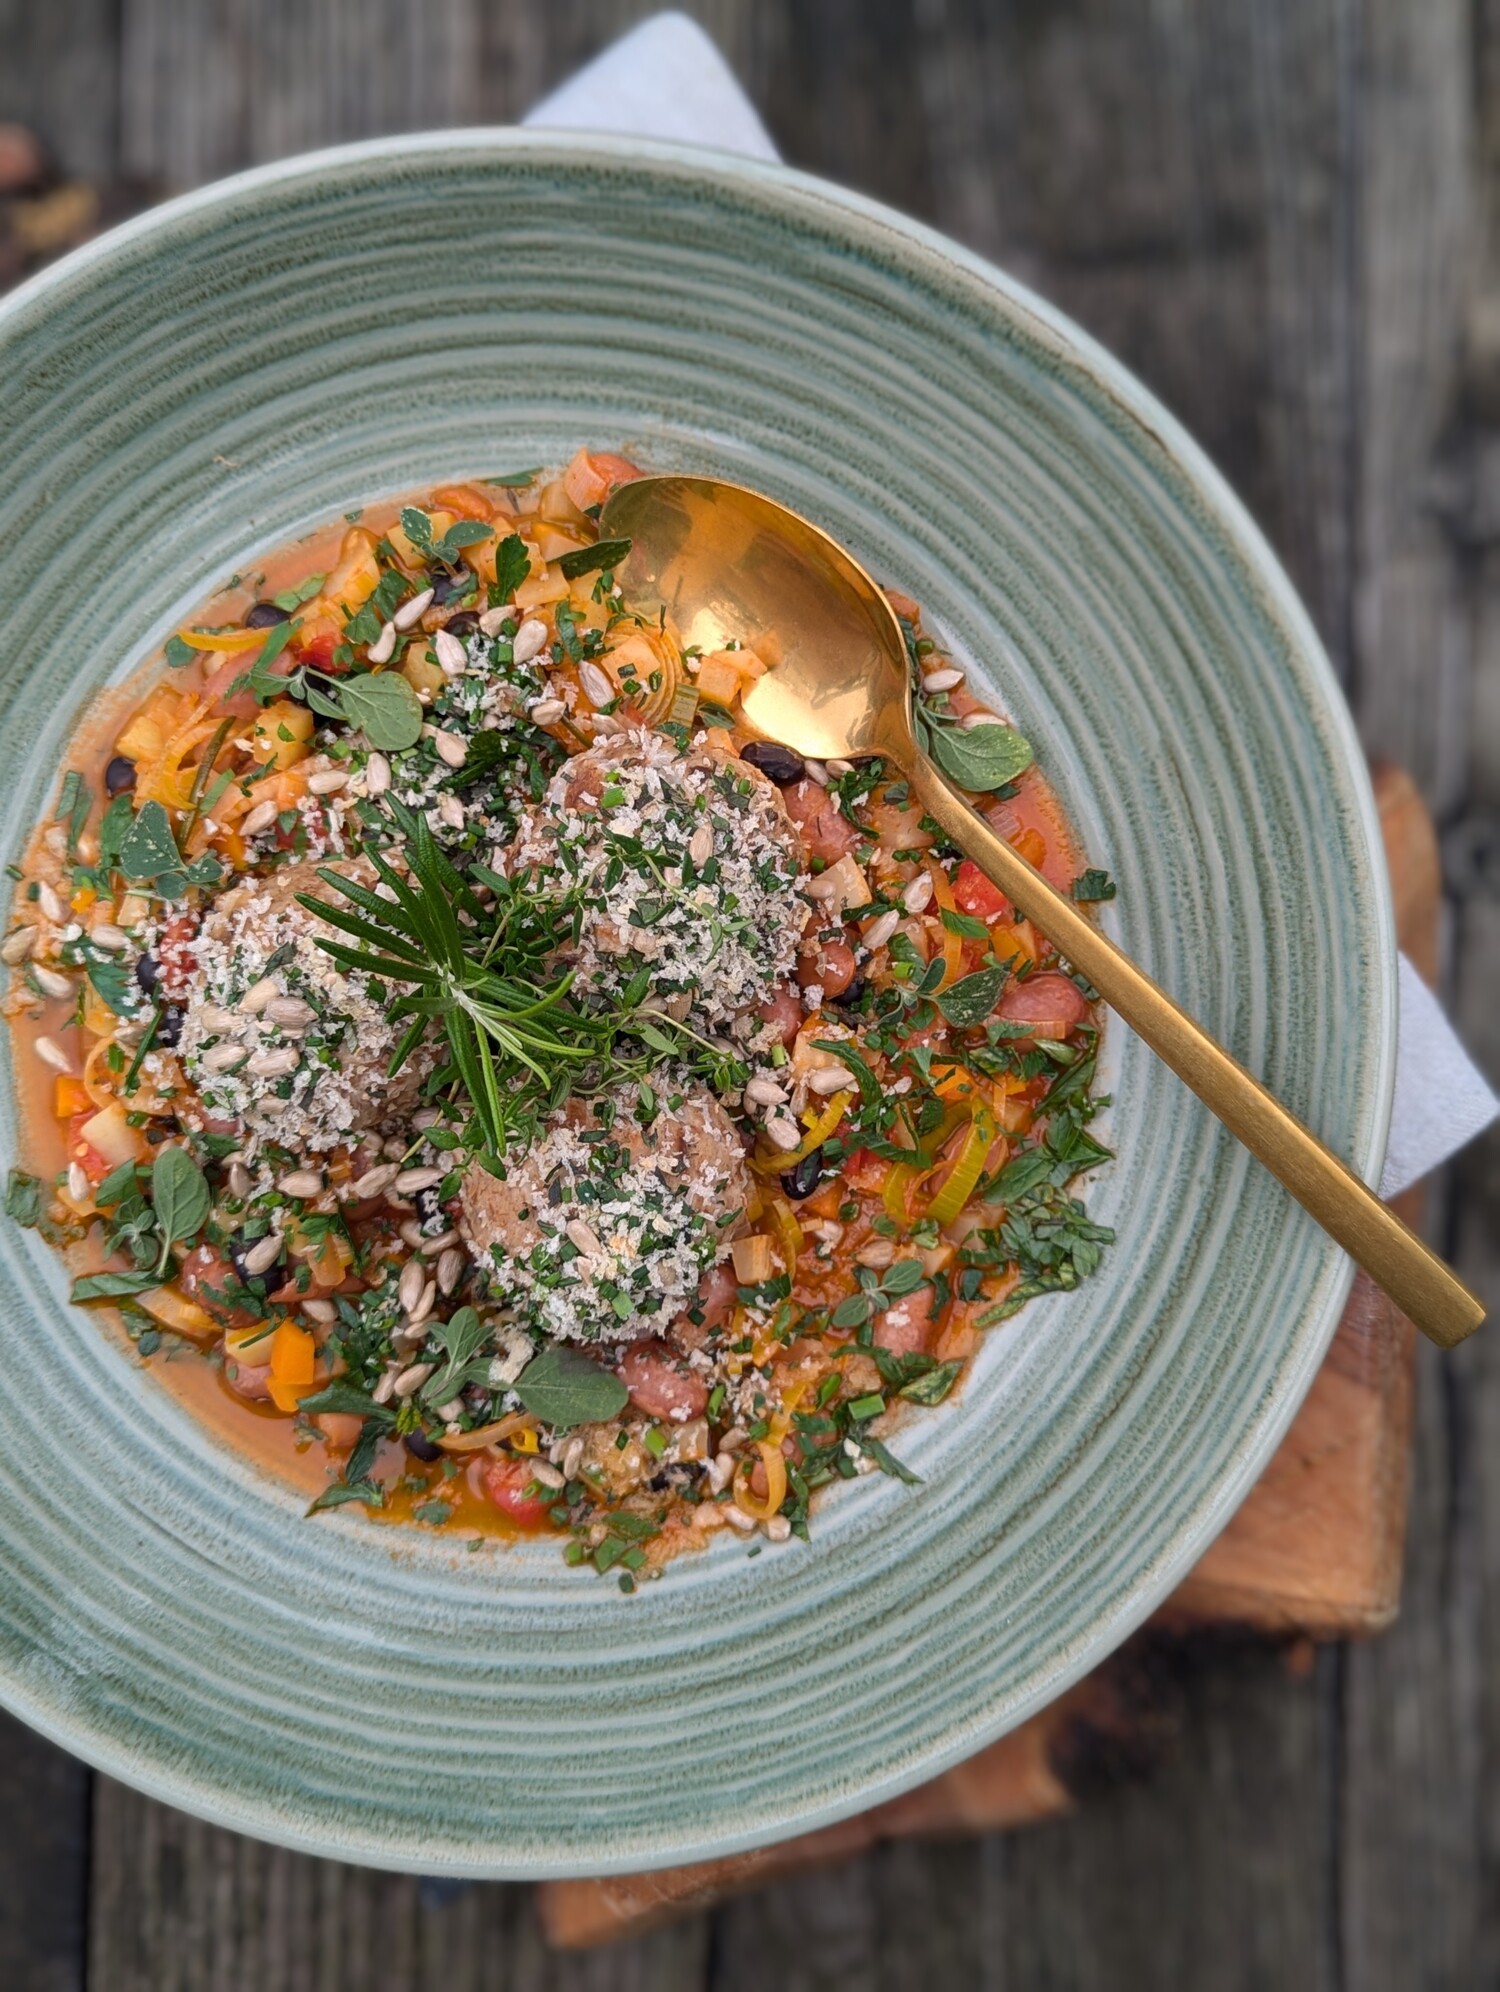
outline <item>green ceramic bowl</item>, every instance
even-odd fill
[[[71,728],[97,687],[127,672],[211,582],[317,519],[422,481],[564,458],[583,440],[754,484],[812,516],[926,604],[1037,743],[1095,859],[1121,880],[1109,928],[1370,1181],[1381,1164],[1393,1071],[1395,953],[1374,812],[1350,720],[1304,613],[1239,505],[1162,408],[1074,326],[952,243],[854,196],[781,169],[662,146],[490,131],[363,144],[263,169],[169,205],[87,246],[0,306],[0,692],[7,763],[2,840],[11,857],[53,790]],[[67,1306],[59,1264],[32,1233],[0,1236],[0,1359],[8,1395],[0,1472],[0,1699],[108,1773],[230,1826],[324,1854],[410,1869],[502,1876],[603,1872],[706,1857],[802,1831],[884,1799],[984,1745],[1098,1662],[1189,1568],[1256,1477],[1315,1371],[1351,1279],[1347,1260],[1121,1027],[1106,1039],[1117,1161],[1091,1193],[1120,1238],[1099,1278],[992,1334],[960,1403],[914,1421],[903,1441],[920,1488],[874,1476],[826,1501],[811,1541],[751,1556],[722,1539],[631,1599],[540,1546],[471,1557],[337,1513],[304,1522],[297,1498],[209,1438],[92,1318]]]

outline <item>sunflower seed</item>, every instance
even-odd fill
[[[396,1396],[409,1399],[431,1376],[437,1366],[432,1363],[418,1363],[402,1371],[396,1376],[393,1386],[393,1391]]]
[[[414,1219],[402,1221],[399,1227],[399,1236],[414,1250],[418,1249],[425,1243],[420,1224]]]
[[[771,1541],[779,1543],[789,1540],[792,1530],[791,1520],[784,1515],[776,1514],[766,1519],[763,1525],[766,1535]]]
[[[853,1075],[841,1065],[818,1068],[809,1075],[807,1082],[810,1091],[820,1096],[828,1096],[854,1086]]]
[[[273,998],[279,994],[279,987],[274,977],[266,976],[254,982],[239,1000],[237,1007],[241,1012],[252,1015],[259,1014]]]
[[[1009,724],[997,714],[985,712],[977,712],[966,715],[959,723],[964,730],[974,730],[980,727]]]
[[[409,1325],[414,1328],[424,1323],[432,1310],[437,1298],[436,1280],[428,1280],[415,1304],[410,1311]]]
[[[585,1451],[585,1440],[581,1437],[575,1437],[568,1442],[559,1465],[566,1481],[575,1479]]]
[[[72,994],[74,986],[69,977],[55,970],[39,964],[34,964],[31,973],[37,985],[46,996],[56,999],[66,998]]]
[[[90,929],[90,937],[95,945],[110,952],[121,952],[130,948],[132,944],[130,938],[121,927],[111,922],[99,922]]]
[[[538,654],[546,643],[547,635],[545,624],[539,618],[529,617],[520,623],[512,645],[512,660],[518,664],[529,662]]]
[[[464,1271],[464,1254],[459,1249],[451,1247],[444,1250],[437,1262],[436,1279],[439,1292],[446,1297],[454,1292]]]
[[[582,1256],[589,1257],[598,1256],[602,1250],[601,1242],[593,1229],[581,1219],[572,1219],[565,1226],[566,1234]]]
[[[38,905],[45,918],[55,924],[61,924],[67,917],[64,906],[55,889],[48,883],[42,882],[38,890]]]
[[[757,1522],[734,1503],[730,1502],[723,1505],[718,1511],[729,1524],[742,1534],[753,1532],[758,1526]]]
[[[198,1011],[198,1021],[202,1029],[214,1033],[237,1032],[245,1030],[246,1022],[243,1016],[216,1003],[204,1003]]]
[[[463,643],[446,630],[438,630],[433,637],[433,648],[439,665],[450,676],[464,673],[468,667],[468,657]]]
[[[384,1192],[395,1179],[398,1169],[396,1164],[382,1162],[366,1170],[351,1183],[351,1190],[358,1199],[372,1198]]]
[[[895,1257],[896,1247],[891,1239],[875,1238],[858,1248],[854,1255],[856,1263],[874,1269],[883,1269],[891,1265]]]
[[[805,776],[820,786],[827,787],[829,778],[827,770],[824,764],[815,760],[807,759],[804,765]]]
[[[310,775],[307,780],[306,787],[311,794],[322,796],[335,793],[347,786],[350,778],[348,770],[330,768]]]
[[[376,752],[370,754],[365,765],[364,776],[366,793],[371,796],[377,796],[386,792],[391,786],[391,770],[389,761],[383,754]]]
[[[900,915],[896,909],[890,909],[868,924],[862,931],[862,941],[867,948],[873,951],[885,945],[893,936],[899,923]]]
[[[558,1469],[537,1459],[533,1459],[530,1464],[533,1479],[541,1485],[550,1489],[561,1489],[565,1484],[564,1476]]]
[[[399,1195],[411,1196],[442,1181],[445,1172],[439,1168],[428,1166],[421,1166],[404,1170],[394,1178],[394,1187]]]
[[[930,875],[923,873],[912,879],[902,894],[902,905],[909,914],[919,914],[929,906],[934,896],[934,884]]]
[[[286,1076],[295,1070],[301,1058],[300,1050],[293,1045],[255,1053],[247,1062],[246,1072],[257,1078],[274,1078]]]
[[[302,1312],[315,1322],[329,1326],[338,1320],[337,1308],[332,1301],[321,1298],[310,1298],[300,1302]]]
[[[55,1040],[49,1036],[40,1036],[34,1040],[33,1047],[35,1053],[43,1062],[59,1072],[69,1073],[73,1070],[69,1056]]]
[[[80,1203],[88,1199],[90,1191],[89,1179],[84,1169],[77,1161],[69,1162],[67,1173],[67,1186],[68,1192],[73,1201]]]
[[[299,998],[287,996],[275,996],[267,1004],[263,1013],[267,1021],[291,1030],[304,1030],[316,1020],[317,1012],[307,1003]]]
[[[386,1404],[394,1393],[399,1373],[395,1369],[385,1371],[371,1392],[372,1401],[380,1405]]]
[[[925,672],[922,680],[923,690],[930,694],[938,694],[952,689],[963,682],[965,674],[962,669],[954,667],[943,667]]]
[[[414,596],[396,610],[391,620],[395,630],[404,631],[413,626],[433,601],[435,590],[431,586]]]
[[[801,1145],[802,1131],[787,1113],[775,1112],[769,1116],[765,1123],[766,1132],[774,1145],[788,1153]]]
[[[853,772],[853,764],[846,760],[841,758],[830,759],[825,765],[827,773],[831,778],[839,779]]]
[[[381,665],[389,662],[394,652],[397,634],[397,628],[394,620],[387,620],[382,626],[375,640],[367,648],[367,660],[372,664]]]
[[[463,806],[456,797],[450,794],[444,794],[437,797],[436,810],[440,821],[447,827],[456,831],[464,829],[466,822],[466,814]]]
[[[267,829],[275,822],[279,813],[278,806],[274,801],[268,800],[259,803],[247,812],[240,825],[242,835],[253,836]]]
[[[216,1045],[201,1054],[199,1062],[204,1069],[213,1073],[223,1073],[238,1067],[248,1059],[248,1049],[244,1045],[230,1042]]]
[[[688,856],[695,866],[702,867],[714,854],[714,839],[712,829],[706,823],[695,828],[688,846]]]
[[[454,769],[464,766],[468,753],[467,745],[461,736],[449,730],[439,728],[433,730],[432,737],[435,750],[440,760]]]
[[[295,1199],[306,1199],[318,1196],[324,1187],[324,1179],[321,1171],[310,1169],[291,1171],[277,1181],[277,1188],[284,1194]]]
[[[764,1106],[779,1106],[785,1103],[787,1096],[785,1089],[768,1077],[757,1075],[747,1082],[744,1091],[745,1098],[753,1104]]]
[[[240,1265],[246,1277],[253,1277],[265,1272],[275,1265],[281,1254],[283,1242],[280,1233],[272,1232],[243,1251],[240,1256]]]
[[[555,698],[545,698],[538,701],[529,708],[528,717],[536,724],[542,726],[551,724],[565,716],[566,706],[562,700]]]
[[[586,660],[578,666],[580,684],[589,701],[597,710],[612,703],[616,697],[615,688],[603,670],[591,661]]]
[[[419,1248],[424,1257],[434,1257],[458,1242],[459,1235],[456,1229],[451,1228],[434,1237],[422,1239]]]
[[[0,958],[6,965],[15,966],[25,961],[31,954],[36,944],[37,930],[32,924],[15,928],[0,946]]]
[[[397,1298],[404,1312],[410,1313],[420,1298],[427,1279],[426,1269],[419,1260],[413,1259],[406,1262],[398,1283]]]
[[[226,1185],[230,1196],[239,1201],[244,1201],[249,1195],[253,1186],[253,1179],[242,1160],[237,1159],[230,1164],[227,1172]]]

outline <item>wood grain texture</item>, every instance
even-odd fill
[[[1480,1059],[1500,1068],[1500,567],[1481,469],[1500,460],[1500,355],[1494,195],[1500,183],[1500,3],[1490,0],[918,0],[708,0],[686,7],[721,40],[787,155],[930,218],[1037,284],[1134,365],[1215,454],[1287,562],[1352,693],[1368,745],[1413,767],[1439,818],[1453,886],[1445,980]],[[1184,1746],[1156,1780],[1026,1836],[884,1850],[622,1952],[548,1963],[520,1898],[493,1888],[438,1906],[410,1883],[307,1863],[214,1833],[106,1784],[97,1793],[90,1982],[103,1988],[387,1984],[781,1987],[924,1984],[1091,1989],[1134,1984],[1458,1989],[1500,1982],[1500,1804],[1488,1769],[1500,1744],[1495,1617],[1500,1558],[1500,1358],[1483,1335],[1451,1359],[1423,1353],[1405,1613],[1389,1634],[1294,1679],[1263,1658],[1209,1673],[1192,1691]],[[379,130],[510,116],[638,17],[651,0],[433,0],[419,11],[373,0],[0,0],[0,115],[32,118],[67,170],[185,185],[273,153]],[[1500,1142],[1492,1135],[1453,1173],[1432,1217],[1467,1278],[1500,1299]],[[9,1818],[51,1786],[45,1747],[26,1738],[0,1756]],[[11,1920],[31,1896],[22,1834],[0,1844],[0,1894]],[[0,1983],[78,1984],[21,1975],[0,1947]]]
[[[83,1992],[88,1887],[90,1776],[86,1768],[10,1718],[0,1714],[0,1811],[7,1823],[0,1841],[0,1986],[26,1992]]]

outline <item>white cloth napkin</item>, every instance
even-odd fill
[[[779,155],[757,114],[713,42],[698,25],[682,14],[667,11],[640,24],[537,105],[523,121],[530,126],[636,134],[711,146],[774,161]],[[1393,1115],[1380,1193],[1389,1198],[1416,1182],[1479,1134],[1500,1112],[1500,1103],[1465,1051],[1437,1003],[1404,956],[1400,961],[1397,1071]]]

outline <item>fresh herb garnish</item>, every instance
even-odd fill
[[[164,1147],[158,1151],[152,1168],[151,1201],[162,1236],[161,1254],[157,1270],[159,1275],[165,1269],[171,1246],[193,1237],[206,1223],[212,1204],[211,1193],[204,1173],[186,1150],[179,1147]]]
[[[556,1430],[615,1418],[624,1408],[630,1395],[621,1380],[578,1351],[561,1343],[543,1349],[527,1364],[514,1387],[523,1407]]]

